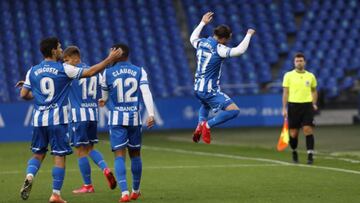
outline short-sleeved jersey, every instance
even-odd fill
[[[306,103],[311,102],[313,101],[312,94],[312,88],[316,88],[317,84],[317,82],[315,76],[311,73],[307,71],[303,72],[305,73],[300,73],[295,70],[293,70],[288,72],[284,75],[283,82],[283,87],[285,87],[289,89],[289,91],[288,102],[297,103]]]
[[[82,78],[78,80],[72,80],[69,96],[70,106],[71,111],[69,115],[70,115],[70,121],[74,122],[89,121],[98,121],[98,108],[97,101],[101,95],[100,94],[101,90],[100,81],[100,74],[95,75],[89,78]],[[86,69],[90,67],[84,63],[81,63],[76,66],[84,69]]]
[[[140,85],[148,84],[147,75],[144,69],[136,66],[128,62],[119,62],[111,67],[106,69],[103,76],[102,83],[102,89],[109,92],[108,104],[109,112],[109,125],[112,126],[120,125],[127,126],[136,126],[141,125],[141,122],[139,109],[141,101],[141,94]]]
[[[26,80],[23,87],[31,90],[34,97],[34,104],[33,118],[32,122],[34,127],[43,126],[49,126],[69,123],[68,122],[68,96],[70,89],[70,85],[72,80],[80,77],[84,69],[54,61],[44,61],[39,64],[31,68],[27,73]]]
[[[195,91],[206,92],[215,92],[220,91],[220,85],[221,69],[222,63],[224,58],[219,55],[220,51],[222,56],[229,57],[231,48],[230,48],[218,43],[212,36],[207,38],[203,38],[198,40],[195,48],[197,49],[197,68],[195,76],[195,80],[194,89]]]

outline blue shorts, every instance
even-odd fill
[[[203,92],[195,91],[195,95],[199,100],[201,104],[211,108],[214,112],[216,112],[220,110],[225,110],[230,104],[234,103],[232,99],[227,95],[225,93],[219,92]]]
[[[62,124],[61,125],[47,126],[39,127],[35,127],[33,128],[33,132],[31,148],[32,152],[36,154],[45,154],[48,150],[48,144],[50,144],[51,148],[51,153],[52,155],[63,156],[67,155],[72,154],[72,150],[69,144],[68,124]]]
[[[80,146],[93,145],[94,143],[98,143],[97,130],[97,122],[95,121],[83,121],[81,122],[77,122],[69,124],[69,128],[71,143],[70,141],[71,146],[79,147]]]
[[[131,149],[139,149],[141,148],[142,134],[142,127],[140,126],[124,126],[119,125],[115,126],[109,126],[110,135],[110,139],[112,151],[117,151],[115,150],[123,149],[127,147]]]

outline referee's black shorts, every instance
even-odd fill
[[[314,114],[315,114],[312,103],[290,103],[289,101],[288,106],[288,118],[289,128],[292,129],[298,129],[304,126],[314,126],[313,119],[314,121]]]

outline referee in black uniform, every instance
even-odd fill
[[[314,143],[313,126],[314,113],[318,108],[316,104],[317,102],[317,93],[316,89],[317,83],[315,76],[311,73],[305,70],[305,63],[306,65],[305,56],[301,53],[297,53],[294,58],[294,62],[295,68],[284,75],[283,82],[283,96],[282,100],[283,106],[282,112],[284,117],[288,119],[290,135],[290,145],[292,149],[292,158],[294,163],[298,163],[298,154],[296,150],[297,149],[299,130],[301,127],[306,138],[306,145],[308,157],[307,158],[307,164],[313,164]]]

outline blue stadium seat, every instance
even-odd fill
[[[340,86],[340,89],[343,90],[349,89],[353,87],[355,82],[353,78],[349,76],[347,76],[347,78],[346,76]]]
[[[329,99],[337,97],[339,94],[339,90],[338,83],[336,78],[331,78],[327,80],[327,83],[325,89],[326,89],[325,93],[325,97]]]

